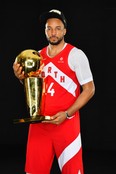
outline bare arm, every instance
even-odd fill
[[[74,113],[82,108],[93,96],[95,92],[95,86],[93,81],[92,81],[90,82],[89,82],[83,85],[82,87],[82,91],[78,98],[77,99],[74,103],[67,111],[70,116],[74,114]]]

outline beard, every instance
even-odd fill
[[[52,45],[57,45],[61,43],[61,42],[64,38],[64,36],[60,38],[57,37],[57,41],[50,41],[50,38],[47,38],[48,43]]]

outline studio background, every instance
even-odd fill
[[[87,56],[89,60],[95,83],[96,89],[96,93],[89,103],[81,110],[81,120],[82,140],[84,153],[85,167],[88,171],[87,174],[96,173],[89,169],[93,163],[93,158],[95,154],[99,159],[98,154],[106,157],[105,162],[100,164],[98,159],[98,166],[96,166],[96,172],[101,164],[102,168],[99,174],[106,168],[108,173],[111,170],[106,166],[112,161],[112,165],[114,165],[116,146],[116,114],[115,112],[116,108],[115,104],[116,96],[115,71],[115,61],[116,53],[115,49],[116,33],[116,27],[115,23],[116,19],[116,7],[114,3],[108,4],[90,3],[78,4],[78,6],[74,3],[68,4],[66,5],[67,1],[62,1],[62,3],[44,0],[40,3],[29,3],[25,5],[21,2],[13,3],[5,3],[4,1],[0,7],[0,82],[0,140],[1,166],[2,174],[6,174],[7,169],[15,173],[23,174],[24,163],[25,159],[25,152],[28,130],[28,124],[19,124],[17,125],[13,124],[13,119],[23,116],[27,113],[23,86],[14,75],[12,66],[16,56],[23,50],[28,49],[33,49],[38,50],[47,44],[47,42],[44,33],[44,28],[41,27],[39,23],[39,15],[43,12],[55,8],[63,11],[67,19],[68,25],[66,38],[65,40],[70,43],[83,50]],[[9,158],[12,165],[9,166],[9,169],[4,167],[4,164],[9,161]],[[116,171],[112,166],[111,169]],[[20,167],[21,172],[18,172]],[[110,154],[110,157],[106,156]],[[14,168],[14,162],[16,163]]]

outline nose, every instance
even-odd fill
[[[56,30],[54,29],[52,29],[52,35],[56,35]]]

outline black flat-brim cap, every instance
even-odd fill
[[[60,19],[63,23],[65,28],[67,28],[67,23],[66,19],[64,15],[61,11],[54,9],[52,10],[51,10],[48,12],[44,12],[44,13],[40,15],[40,23],[43,23],[45,26],[46,21],[51,18],[56,18]]]

